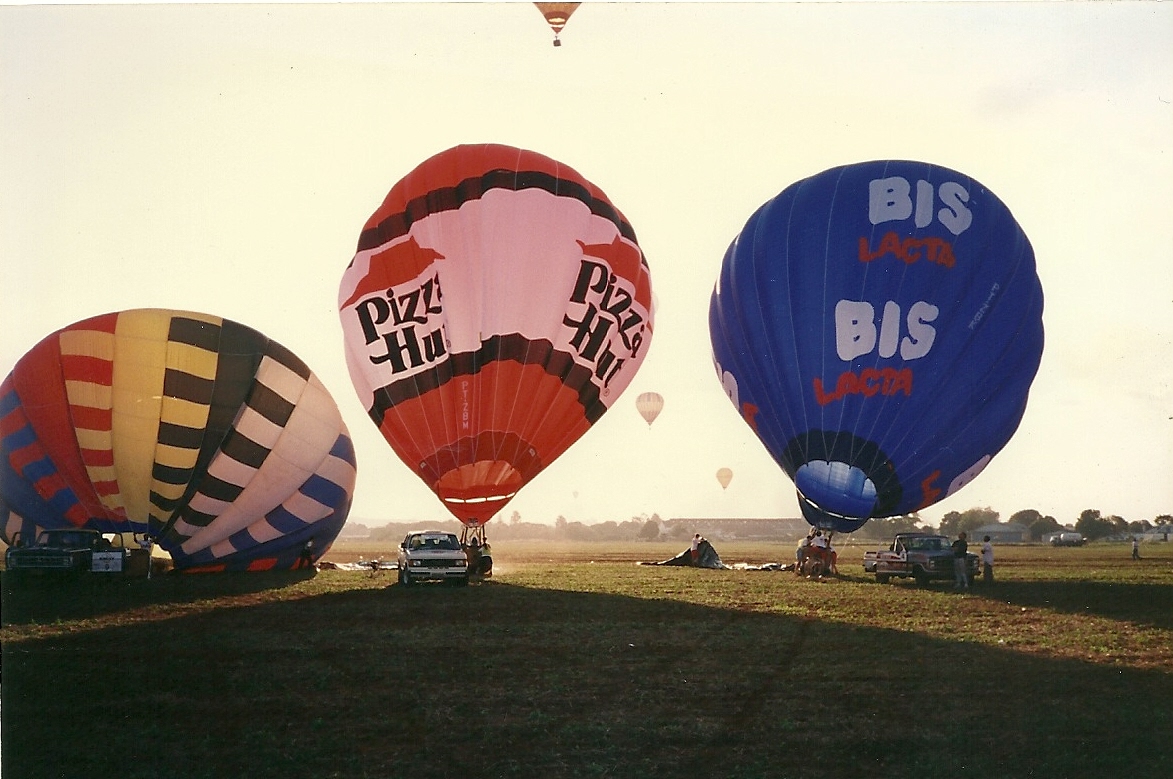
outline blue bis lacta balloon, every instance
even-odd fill
[[[1030,242],[1006,206],[982,184],[963,173],[920,161],[873,161],[834,168],[792,184],[756,211],[726,252],[710,306],[710,332],[716,369],[727,395],[779,465],[795,482],[803,515],[813,525],[846,533],[872,518],[903,515],[932,505],[969,483],[1008,442],[1021,421],[1043,349],[1042,293]]]

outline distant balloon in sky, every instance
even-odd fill
[[[559,35],[568,20],[580,4],[579,2],[554,3],[538,2],[534,4],[540,11],[554,33],[553,45],[556,47],[561,46]]]
[[[1030,242],[1005,205],[983,185],[964,174],[924,162],[877,161],[837,167],[793,184],[754,213],[727,252],[710,303],[710,330],[717,372],[727,394],[777,462],[795,482],[803,515],[812,525],[850,532],[870,518],[902,515],[935,504],[974,479],[1017,430],[1043,350],[1043,297]]]
[[[216,316],[184,311],[141,309],[92,317],[51,334],[25,354],[0,386],[0,524],[8,541],[18,531],[28,539],[41,529],[78,527],[110,532],[149,533],[182,570],[254,570],[299,568],[308,542],[315,560],[327,551],[346,520],[356,477],[352,443],[333,398],[309,368],[288,350],[251,328]]]
[[[727,488],[731,482],[733,475],[732,470],[726,467],[721,467],[716,473],[716,477],[723,490]]]
[[[471,145],[452,148],[427,160],[396,184],[362,230],[356,255],[340,280],[339,307],[348,367],[359,398],[395,452],[467,527],[481,527],[525,485],[590,428],[626,389],[646,355],[653,330],[650,277],[631,225],[600,190],[566,165],[539,154],[502,145]]]
[[[662,410],[664,402],[663,398],[660,394],[653,392],[645,392],[636,397],[636,407],[638,412],[645,420],[650,427]]]

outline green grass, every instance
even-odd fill
[[[680,545],[497,545],[495,579],[463,589],[394,586],[394,573],[323,571],[314,576],[250,574],[56,584],[3,582],[3,770],[8,777],[666,777],[670,776],[779,777],[897,776],[1166,777],[1173,773],[1173,551],[1153,544],[1136,564],[1122,545],[1066,549],[998,547],[997,585],[960,596],[946,585],[876,584],[861,573],[862,546],[841,550],[841,578],[819,582],[780,572],[701,570],[633,565],[672,556]],[[790,545],[716,544],[725,562],[787,560]],[[386,555],[387,549],[336,547],[328,558]]]

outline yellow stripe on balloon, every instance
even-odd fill
[[[180,372],[211,383],[215,379],[218,360],[218,352],[175,341],[168,341],[166,348],[166,370]],[[206,428],[210,411],[210,388],[207,397],[199,399],[167,395],[161,400],[160,423],[202,432]],[[167,467],[190,472],[194,469],[200,452],[199,446],[181,447],[158,442],[155,455],[156,462]],[[178,500],[187,489],[187,483],[175,484],[153,478],[152,492],[169,500]],[[222,318],[183,311],[183,318],[207,322],[219,328],[222,324]],[[156,501],[153,512],[157,521],[164,523],[170,520],[173,507],[162,508]]]
[[[113,379],[113,443],[114,463],[128,517],[133,521],[146,523],[151,506],[149,498],[161,407],[166,360],[167,340],[171,317],[170,312],[159,310],[138,310],[120,313],[115,331],[115,355]]]

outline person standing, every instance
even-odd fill
[[[952,543],[951,547],[953,552],[954,560],[955,584],[954,589],[968,590],[967,559],[968,550],[967,535],[963,530],[959,535],[958,539]]]
[[[1132,539],[1132,553],[1131,555],[1133,560],[1140,560],[1139,550],[1139,546],[1138,539],[1134,536]]]
[[[153,541],[149,534],[145,534],[140,542],[140,548],[145,550],[147,569],[147,579],[151,579],[152,573],[152,553]]]
[[[809,551],[816,529],[812,526],[808,531],[807,535],[801,539],[796,549],[796,559],[795,570],[801,572],[804,563],[809,554]]]
[[[986,535],[983,539],[983,543],[981,549],[981,557],[983,569],[983,584],[992,584],[994,580],[993,566],[994,562],[994,554],[990,536]]]
[[[692,565],[696,566],[699,558],[699,546],[702,539],[700,534],[696,533],[691,541],[690,554]]]

